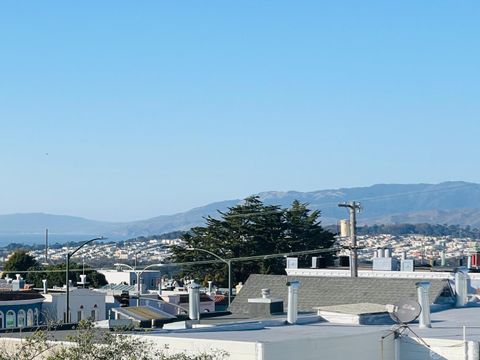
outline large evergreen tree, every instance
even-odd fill
[[[321,248],[330,248],[333,244],[333,234],[323,229],[319,220],[321,212],[309,210],[307,205],[294,200],[290,208],[286,209],[273,205],[266,205],[256,195],[246,199],[242,204],[229,208],[227,212],[220,212],[220,219],[207,217],[205,226],[192,228],[190,232],[183,236],[184,245],[172,247],[171,262],[184,262],[206,260],[215,260],[212,256],[201,252],[189,251],[185,248],[198,248],[210,251],[225,259],[233,258],[311,250]],[[251,273],[278,274],[284,274],[285,260],[281,258],[267,258],[267,259],[237,262],[233,262],[233,282],[245,281]],[[182,268],[182,274],[191,276],[198,280],[212,280],[225,285],[227,274],[223,263],[208,265],[197,265]],[[331,261],[332,253],[325,253],[327,261]]]

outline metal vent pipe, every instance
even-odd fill
[[[300,281],[291,281],[287,283],[288,289],[288,299],[287,318],[287,322],[290,324],[294,324],[297,322],[298,314],[298,290],[300,286]]]
[[[456,303],[456,307],[462,307],[466,305],[468,301],[467,290],[467,275],[465,272],[461,271],[457,271],[455,274],[455,281]]]
[[[189,286],[189,318],[192,320],[199,320],[200,314],[200,285],[195,283],[196,282],[192,282]]]
[[[419,318],[419,328],[431,328],[430,309],[429,290],[430,286],[430,282],[423,281],[425,282],[417,282],[416,285],[417,287],[418,301],[421,307],[421,312]]]

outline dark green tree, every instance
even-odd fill
[[[30,269],[34,269],[38,267],[38,263],[33,256],[29,255],[27,251],[23,250],[17,250],[11,255],[5,264],[3,270],[4,275],[9,274],[7,275],[11,276],[18,272],[26,271]]]
[[[186,251],[186,247],[200,248],[211,251],[224,259],[310,250],[321,248],[330,248],[334,242],[333,234],[323,229],[319,220],[321,212],[309,210],[307,205],[294,200],[290,208],[285,209],[275,205],[266,205],[256,195],[245,199],[242,204],[229,208],[227,212],[220,212],[220,220],[207,216],[205,226],[192,228],[190,232],[183,236],[184,246],[176,246],[172,248],[171,262],[182,262],[206,260],[213,260],[212,256],[202,252]],[[285,260],[281,258],[268,258],[261,260],[234,262],[233,267],[233,282],[245,281],[251,273],[276,274],[284,274]],[[183,267],[181,275],[191,276],[198,280],[210,279],[225,286],[227,278],[226,266],[222,263],[217,264]],[[332,257],[332,253],[325,253],[328,262]]]

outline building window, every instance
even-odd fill
[[[34,323],[35,325],[39,325],[39,312],[38,308],[35,308],[34,311]]]
[[[18,327],[25,327],[26,319],[26,314],[24,310],[19,310],[18,313]]]
[[[6,327],[8,328],[12,328],[16,327],[16,315],[14,311],[13,310],[9,310],[6,314]]]
[[[97,321],[98,319],[98,315],[97,304],[95,304],[92,311],[91,312],[91,320],[93,321]]]
[[[32,309],[28,309],[27,314],[27,326],[30,327],[34,325],[33,317],[33,313]]]

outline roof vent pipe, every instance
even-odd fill
[[[199,320],[200,314],[200,285],[195,283],[196,282],[192,282],[189,286],[188,288],[189,294],[189,318],[192,320]]]
[[[42,281],[43,285],[43,294],[47,294],[48,290],[47,279],[43,279]]]
[[[300,286],[300,281],[289,281],[291,282],[287,282],[288,290],[288,299],[287,318],[287,322],[290,324],[294,324],[297,322],[298,314],[298,290]]]
[[[441,250],[440,253],[441,266],[445,266],[446,264],[446,260],[445,251],[443,250]]]
[[[419,328],[431,328],[430,311],[430,305],[429,294],[430,282],[424,282],[417,282],[416,285],[417,287],[418,301],[421,307],[421,312],[419,318]]]
[[[455,273],[455,281],[456,303],[456,307],[462,307],[466,305],[468,301],[467,292],[467,277],[466,273],[462,271],[459,271]]]
[[[269,298],[270,298],[270,289],[266,288],[262,289],[261,288],[262,298],[266,299]]]
[[[16,280],[21,280],[21,274],[16,274]]]

